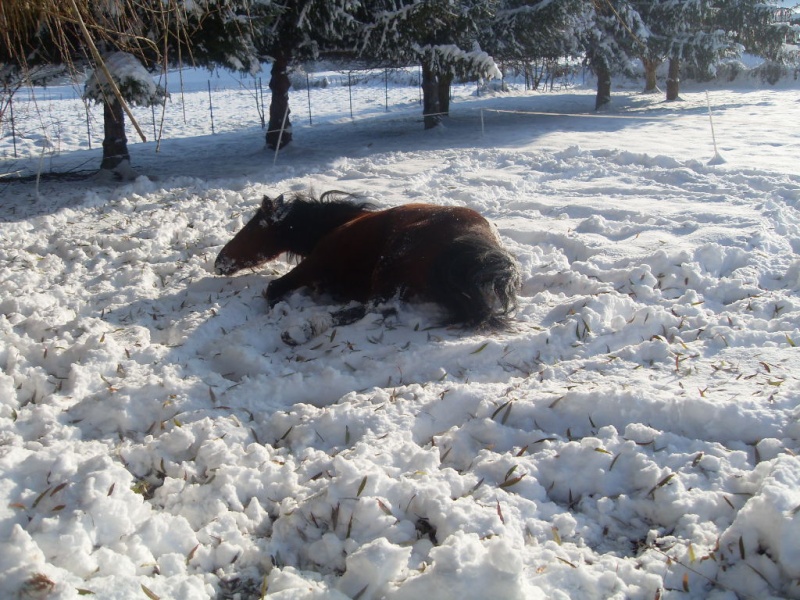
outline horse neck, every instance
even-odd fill
[[[299,256],[307,256],[322,238],[335,229],[365,213],[368,209],[361,205],[346,203],[296,202],[291,211],[281,224],[288,251]]]

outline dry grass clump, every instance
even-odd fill
[[[103,9],[88,0],[4,0],[0,5],[0,62],[14,64],[24,69],[43,64],[62,64],[70,68],[83,61],[94,58],[90,49],[92,45],[102,48],[108,46],[140,56],[158,53],[154,42],[138,34],[144,30],[145,19],[154,16],[155,7],[148,8],[146,4],[138,5],[129,0],[119,0],[103,5]]]

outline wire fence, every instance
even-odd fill
[[[231,73],[193,70],[173,72],[158,82],[170,92],[163,106],[131,107],[145,139],[130,134],[129,144],[155,141],[158,152],[162,140],[233,132],[252,127],[267,128],[270,94],[264,75],[242,77]],[[101,146],[103,138],[103,107],[81,99],[82,89],[77,83],[43,88],[22,87],[13,94],[0,91],[0,159],[25,159],[55,156],[67,150],[92,150]],[[417,115],[422,104],[421,71],[419,67],[390,69],[355,69],[343,71],[293,72],[290,96],[291,119],[295,125],[315,125],[327,122],[353,121],[391,112],[404,111]],[[533,90],[532,70],[520,71],[515,81],[455,83],[450,90],[453,100],[482,94],[512,86]],[[537,81],[554,86],[555,78],[538,74]],[[561,77],[559,89],[571,84],[566,77]]]

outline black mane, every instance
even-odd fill
[[[374,210],[372,203],[356,201],[353,195],[337,191],[327,191],[317,198],[309,194],[297,193],[287,200],[287,212],[276,225],[283,231],[283,238],[291,244],[290,253],[301,256],[307,256],[323,236],[340,226],[367,212]]]

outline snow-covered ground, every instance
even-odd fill
[[[207,83],[174,93],[163,115],[163,141],[129,144],[138,180],[121,184],[91,179],[0,184],[0,598],[193,598],[363,599],[477,598],[800,598],[800,268],[799,83],[791,79],[770,87],[747,82],[686,85],[678,104],[639,94],[634,84],[615,89],[613,110],[596,116],[590,83],[546,93],[517,91],[474,97],[475,85],[459,86],[445,127],[423,131],[416,88],[393,78],[387,90],[381,74],[353,88],[354,121],[347,92],[331,73],[331,86],[311,89],[312,126],[306,89],[293,92],[294,142],[276,157],[265,149],[253,88],[213,89],[215,134],[211,133]],[[263,194],[306,189],[354,191],[385,207],[415,201],[474,207],[493,221],[524,272],[519,307],[510,331],[490,333],[438,328],[433,307],[397,304],[397,316],[385,320],[377,313],[291,348],[280,336],[330,308],[299,292],[270,312],[260,294],[269,279],[293,266],[284,260],[228,278],[212,274],[214,255],[251,215]],[[92,150],[88,146],[85,106],[66,90],[16,104],[17,159],[6,122],[0,142],[2,173],[91,169],[100,165],[100,110],[91,108]],[[136,109],[142,128],[151,136],[153,111]],[[708,104],[722,164],[715,164]]]

